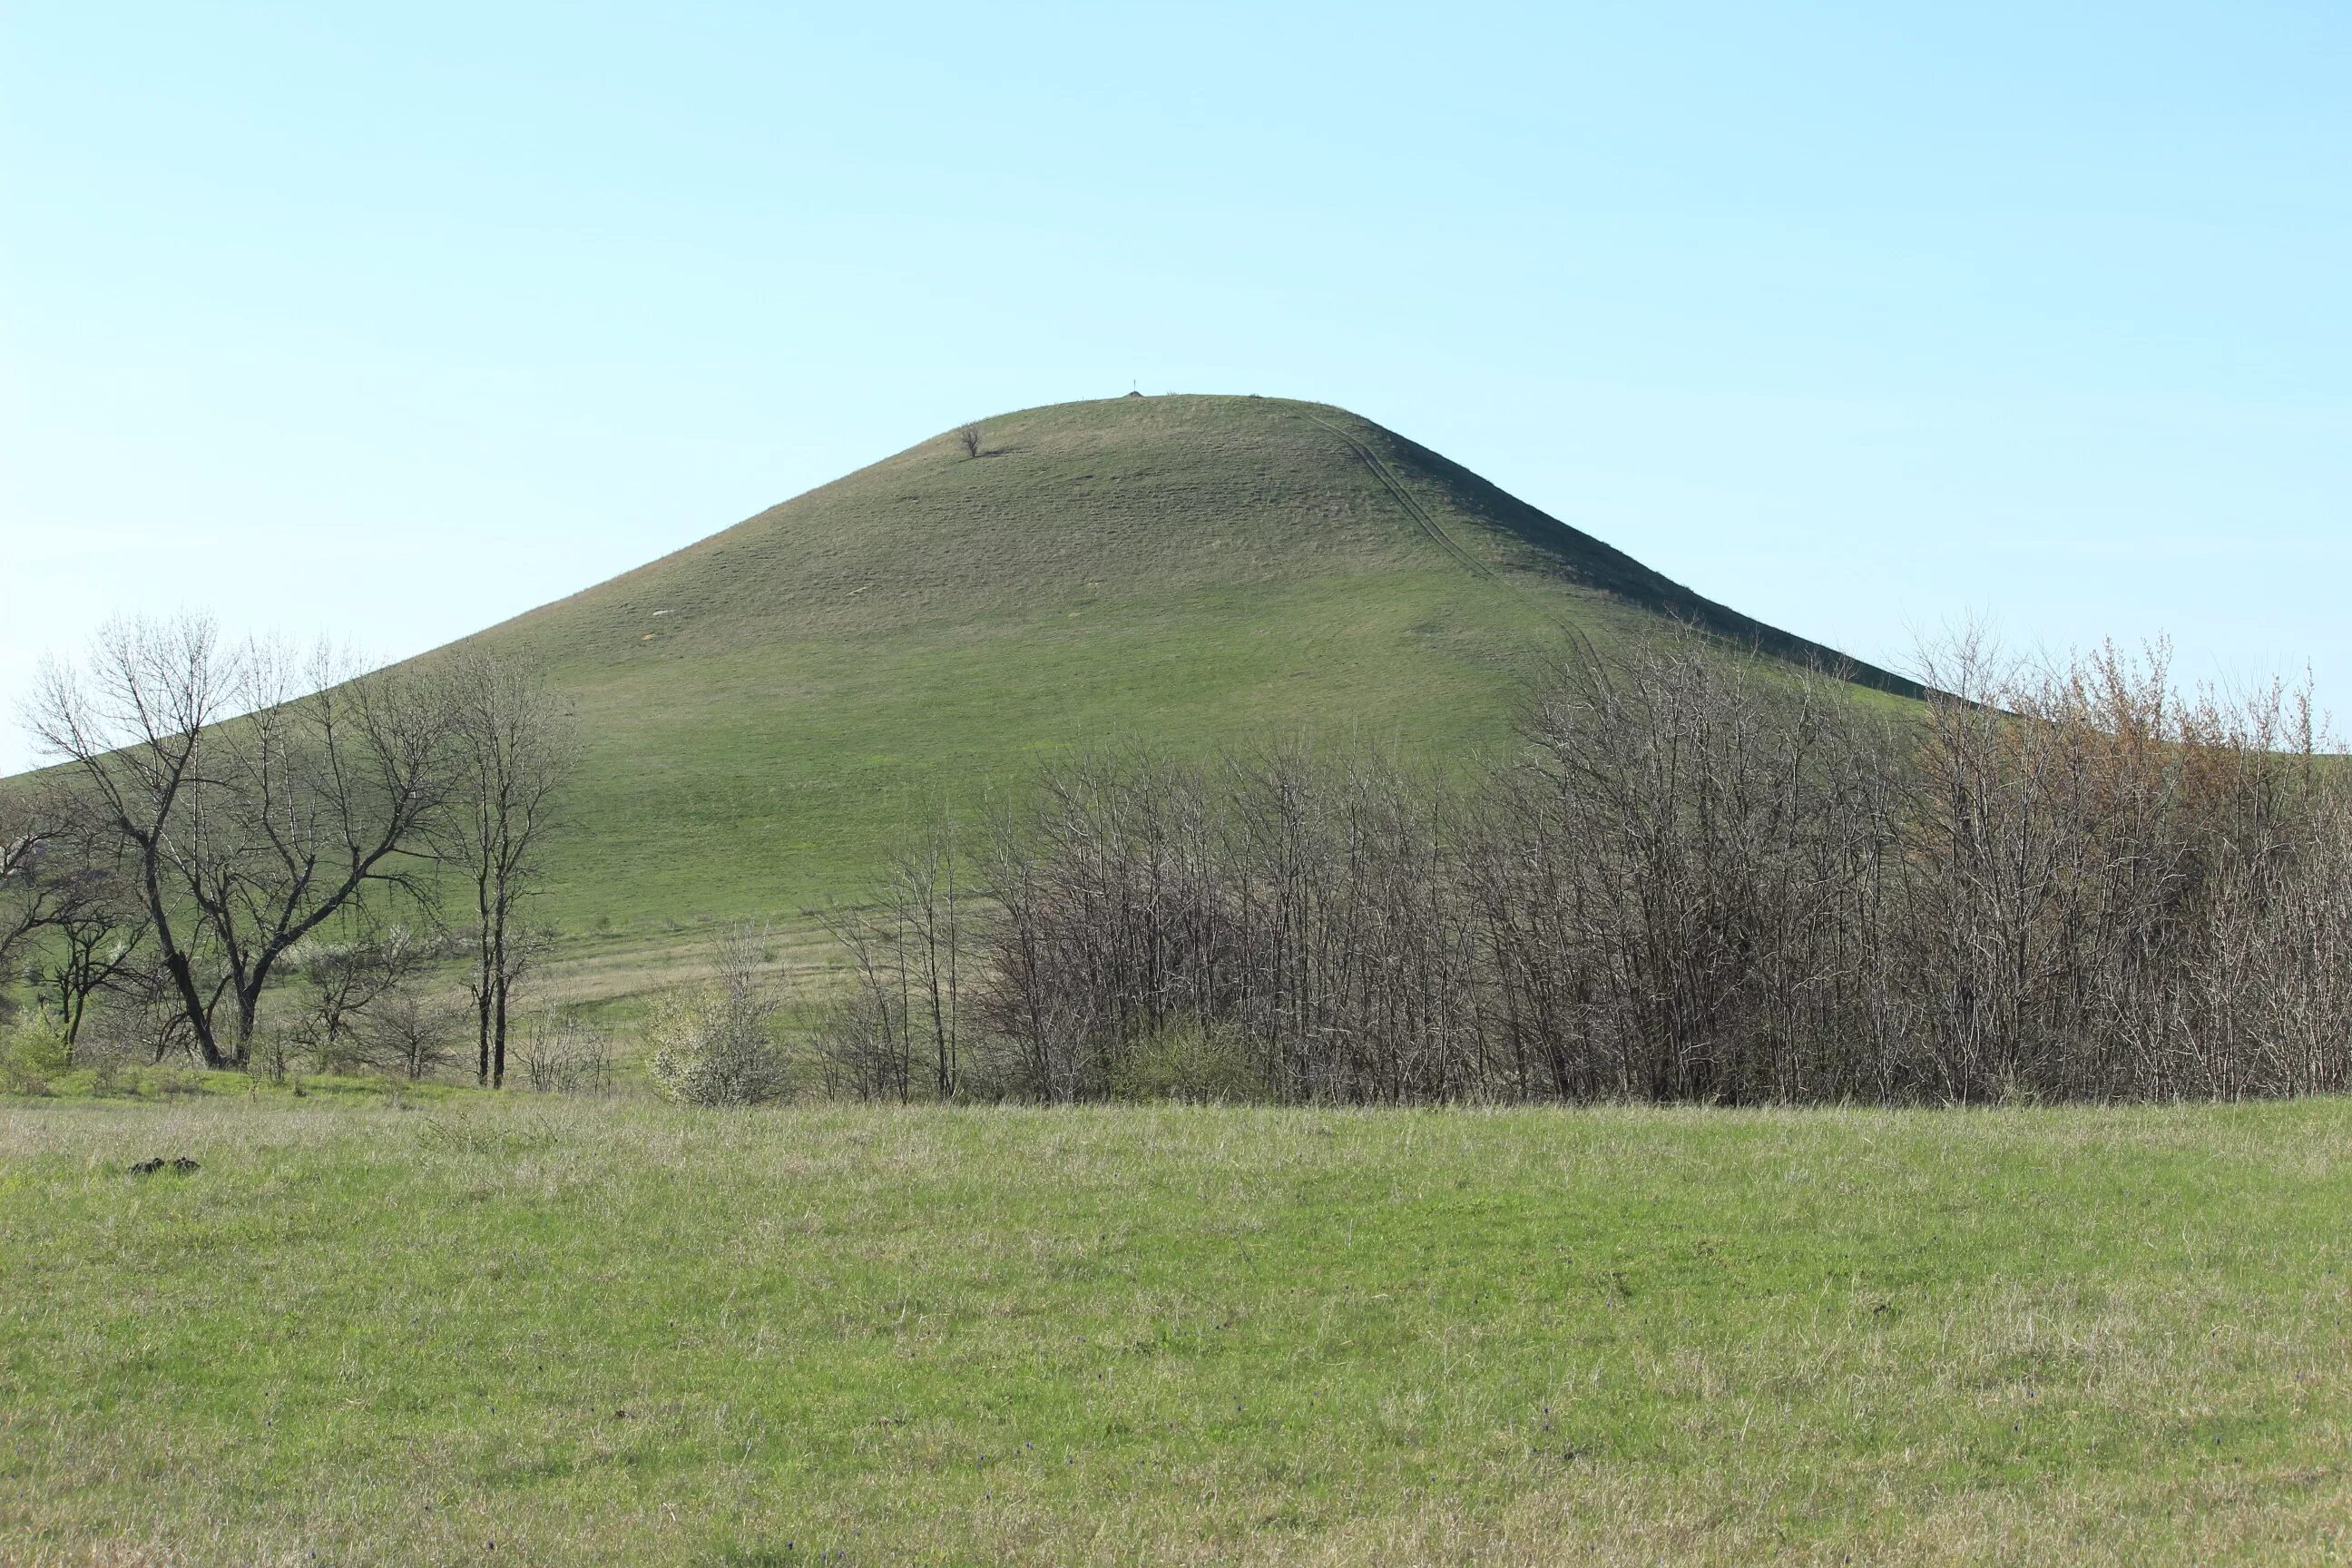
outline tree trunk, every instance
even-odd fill
[[[478,1018],[478,1087],[489,1087],[491,1079],[491,1051],[496,993],[499,987],[499,971],[494,961],[494,929],[488,889],[488,874],[486,868],[478,879],[478,910],[480,920],[475,993]]]
[[[505,982],[499,984],[494,1026],[491,1086],[494,1089],[502,1088],[505,1069],[508,1032],[508,1002]]]
[[[206,1068],[218,1070],[233,1065],[219,1048],[210,1019],[196,988],[191,962],[184,952],[173,952],[166,958],[167,970],[182,1000],[184,1013],[195,1035],[202,1060]]]
[[[494,911],[491,944],[491,994],[492,997],[490,1087],[495,1089],[502,1088],[506,1059],[509,979],[507,948],[507,939],[510,908],[503,886],[493,901]]]
[[[257,1027],[258,990],[252,992],[240,991],[237,999],[237,1044],[235,1060],[237,1065],[243,1065],[249,1059],[251,1045]]]

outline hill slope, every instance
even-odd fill
[[[550,911],[568,924],[782,910],[855,885],[898,826],[941,804],[965,810],[1018,785],[1038,755],[1065,746],[1139,737],[1172,748],[1203,748],[1283,730],[1367,733],[1442,755],[1501,740],[1523,676],[1570,627],[1604,637],[1658,616],[1677,616],[1794,658],[1826,652],[1709,602],[1414,444],[1358,416],[1324,405],[1253,397],[1174,396],[1064,404],[987,420],[980,457],[944,434],[623,576],[482,633],[477,641],[543,658],[580,706],[590,752],[574,808],[585,830],[565,853]],[[1866,668],[1857,678],[1893,691],[1908,684]]]

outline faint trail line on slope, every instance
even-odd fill
[[[1474,574],[1497,584],[1538,612],[1545,618],[1571,630],[1576,629],[1559,608],[1528,591],[1525,585],[1501,574],[1457,541],[1425,506],[1408,491],[1400,479],[1370,447],[1340,426],[1308,412],[1297,416],[1324,428],[1341,440],[1407,513],[1425,535]]]
[[[1405,490],[1400,481],[1370,447],[1341,427],[1313,414],[1299,415],[1339,437],[1418,525],[1423,533],[1475,574],[1495,579],[1496,574],[1452,537],[1428,510]]]

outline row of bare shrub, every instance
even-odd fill
[[[1573,658],[1531,708],[1522,754],[1463,784],[1430,779],[1367,749],[1333,757],[1290,750],[1202,766],[1129,755],[1048,768],[1037,804],[991,847],[986,918],[938,898],[940,849],[929,848],[856,945],[864,978],[830,1048],[846,1089],[898,1096],[989,1089],[1055,1102],[1111,1096],[1137,1081],[1183,1093],[1190,1062],[1208,1092],[1341,1102],[1631,1099],[1732,1103],[2240,1097],[2341,1089],[2352,1077],[2352,794],[2315,737],[2307,703],[2278,689],[2235,700],[2176,697],[2163,661],[2103,654],[2062,668],[2004,667],[1963,645],[1931,673],[1944,695],[1919,711],[1865,704],[1834,677],[1731,658],[1695,640],[1660,639]],[[941,953],[977,949],[943,994]]]

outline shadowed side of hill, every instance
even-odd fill
[[[1755,619],[1673,581],[1626,553],[1549,515],[1441,455],[1367,421],[1356,420],[1367,433],[1355,438],[1374,450],[1385,444],[1396,453],[1387,466],[1412,478],[1402,489],[1441,498],[1423,504],[1457,516],[1465,530],[1496,542],[1500,559],[1511,570],[1548,577],[1574,587],[1599,590],[1624,605],[1698,629],[1730,645],[1801,665],[1836,670],[1859,686],[1913,700],[1925,694],[1918,682]]]
[[[1403,437],[1335,407],[1255,397],[1176,396],[1056,405],[986,420],[979,456],[943,434],[631,573],[482,633],[478,641],[541,658],[579,706],[589,751],[549,912],[568,925],[772,912],[853,889],[905,826],[941,809],[969,815],[1019,790],[1043,754],[1127,742],[1195,752],[1286,735],[1377,738],[1443,764],[1506,742],[1522,683],[1572,633],[1606,640],[1669,617],[1781,658],[1837,662],[1835,655],[1708,601]],[[1856,679],[1891,693],[1913,689],[1886,672],[1858,667]]]

